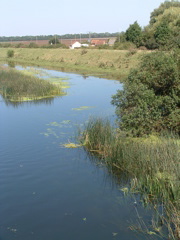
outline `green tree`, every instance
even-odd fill
[[[158,45],[158,47],[164,46],[167,45],[168,47],[169,43],[169,42],[172,36],[172,33],[167,23],[165,22],[164,22],[159,25],[158,26],[156,29],[155,33],[154,34],[155,39]]]
[[[138,23],[136,22],[138,21],[134,22],[134,24],[131,24],[128,29],[127,28],[125,35],[126,33],[126,39],[127,41],[131,41],[133,43],[138,47],[141,45],[142,39],[142,30]]]
[[[49,44],[59,44],[59,41],[56,35],[55,37],[54,37],[49,40]]]
[[[124,89],[122,90],[118,90],[117,94],[112,97],[112,104],[116,106],[116,113],[119,119],[120,129],[130,133],[135,136],[140,136],[153,133],[151,132],[160,132],[166,130],[171,130],[180,134],[180,124],[179,126],[180,118],[180,83],[179,79],[180,61],[178,54],[171,53],[157,52],[145,55],[139,67],[131,72],[125,82]]]
[[[155,10],[151,13],[150,20],[150,25],[154,25],[152,24],[156,23],[158,16],[163,15],[164,11],[167,9],[174,7],[180,8],[180,2],[178,1],[165,1],[165,2],[161,4],[158,8],[154,9]]]

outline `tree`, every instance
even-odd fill
[[[179,48],[180,42],[180,13],[179,15],[180,9],[180,2],[175,1],[171,1],[171,2],[166,1],[166,2],[160,5],[159,8],[155,9],[151,14],[150,22],[148,26],[144,29],[146,29],[146,39],[143,39],[144,45],[149,48],[151,49],[156,47],[166,49],[164,50],[175,48]]]
[[[54,37],[49,40],[49,44],[59,44],[59,41],[56,35],[55,37]]]
[[[133,43],[138,47],[141,45],[142,37],[142,30],[138,23],[136,22],[138,21],[134,22],[134,24],[131,24],[128,29],[127,28],[125,35],[126,33],[126,39],[127,41],[131,41]]]
[[[164,46],[167,45],[167,46],[170,44],[168,44],[172,36],[172,33],[167,23],[168,22],[162,22],[156,29],[154,35],[156,41],[158,45],[158,47]]]
[[[171,130],[180,134],[179,115],[180,117],[180,83],[179,79],[180,61],[178,54],[160,52],[156,52],[144,56],[140,65],[137,69],[131,71],[125,82],[124,89],[117,92],[112,99],[112,104],[116,106],[116,113],[119,119],[119,123],[120,129],[130,133],[134,136],[140,136],[153,133],[151,132],[160,132],[166,130]]]
[[[163,15],[164,11],[167,9],[174,7],[177,8],[175,7],[179,8],[180,6],[180,2],[176,1],[167,1],[163,3],[156,9],[153,9],[155,10],[151,13],[150,20],[150,25],[153,25],[157,20],[158,16]]]

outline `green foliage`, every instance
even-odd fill
[[[143,32],[143,44],[150,49],[153,49],[158,48],[168,50],[168,49],[179,48],[180,46],[180,3],[175,1],[170,1],[172,2],[166,2],[162,4],[156,9],[151,13],[151,17],[149,26],[147,26]]]
[[[156,29],[154,35],[156,41],[159,47],[163,46],[168,45],[169,42],[171,38],[171,31],[167,23],[165,22],[161,23]]]
[[[58,36],[54,37],[49,40],[49,44],[59,44],[59,41],[57,37]]]
[[[12,58],[14,55],[14,50],[10,49],[7,51],[7,56],[8,58]]]
[[[142,30],[138,23],[136,22],[138,21],[134,22],[134,24],[130,25],[128,29],[127,28],[125,35],[126,33],[126,40],[131,42],[135,44],[138,48],[141,44],[142,40]]]
[[[119,90],[116,95],[113,96],[112,104],[116,105],[116,112],[119,119],[119,124],[121,129],[126,131],[135,136],[140,136],[153,133],[151,132],[160,132],[166,130],[171,130],[180,134],[179,118],[180,110],[180,89],[179,72],[180,62],[177,54],[173,54],[160,52],[145,55],[138,69],[131,71],[125,83],[123,90]]]
[[[150,24],[153,25],[157,20],[157,18],[158,16],[163,14],[165,10],[170,8],[175,7],[179,8],[180,6],[180,2],[178,1],[167,1],[163,3],[156,9],[153,9],[155,10],[151,13],[150,20]]]
[[[36,43],[32,42],[31,42],[28,47],[31,48],[38,48],[39,47]]]
[[[0,92],[5,99],[5,100],[14,101],[32,100],[51,97],[58,95],[63,95],[63,93],[59,87],[49,82],[39,78],[32,76],[28,76],[18,72],[18,71],[12,69],[10,70],[1,70],[0,73],[0,85],[1,87]]]
[[[114,49],[121,50],[126,50],[135,49],[136,47],[136,45],[131,42],[126,42],[128,41],[124,42],[116,42],[113,47]]]

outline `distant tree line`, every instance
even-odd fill
[[[0,37],[0,42],[23,41],[27,41],[44,40],[48,40],[52,39],[56,36],[57,39],[75,39],[81,35],[81,38],[101,38],[114,37],[118,36],[118,33],[107,33],[109,32],[102,33],[98,33],[90,32],[88,33],[79,33],[73,34],[55,35],[46,35],[28,36],[14,36],[6,37],[4,36]]]

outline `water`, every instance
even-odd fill
[[[79,75],[43,69],[50,75],[60,77],[68,77],[70,88],[66,89],[68,95],[52,99],[50,102],[42,101],[16,105],[8,104],[1,98],[0,105],[0,133],[1,137],[0,144],[0,240],[96,240],[101,240],[121,239],[126,240],[145,239],[144,235],[137,234],[128,227],[138,224],[140,215],[148,225],[151,219],[151,213],[149,209],[144,209],[141,205],[139,197],[125,196],[121,190],[124,186],[124,182],[117,184],[106,168],[89,157],[83,148],[69,149],[64,147],[63,144],[76,141],[74,137],[78,126],[83,124],[92,116],[103,116],[114,120],[114,108],[110,103],[112,94],[122,87],[118,81],[109,80],[92,77],[85,78]],[[92,107],[85,110],[75,110],[82,106]],[[137,205],[133,202],[137,201]]]

